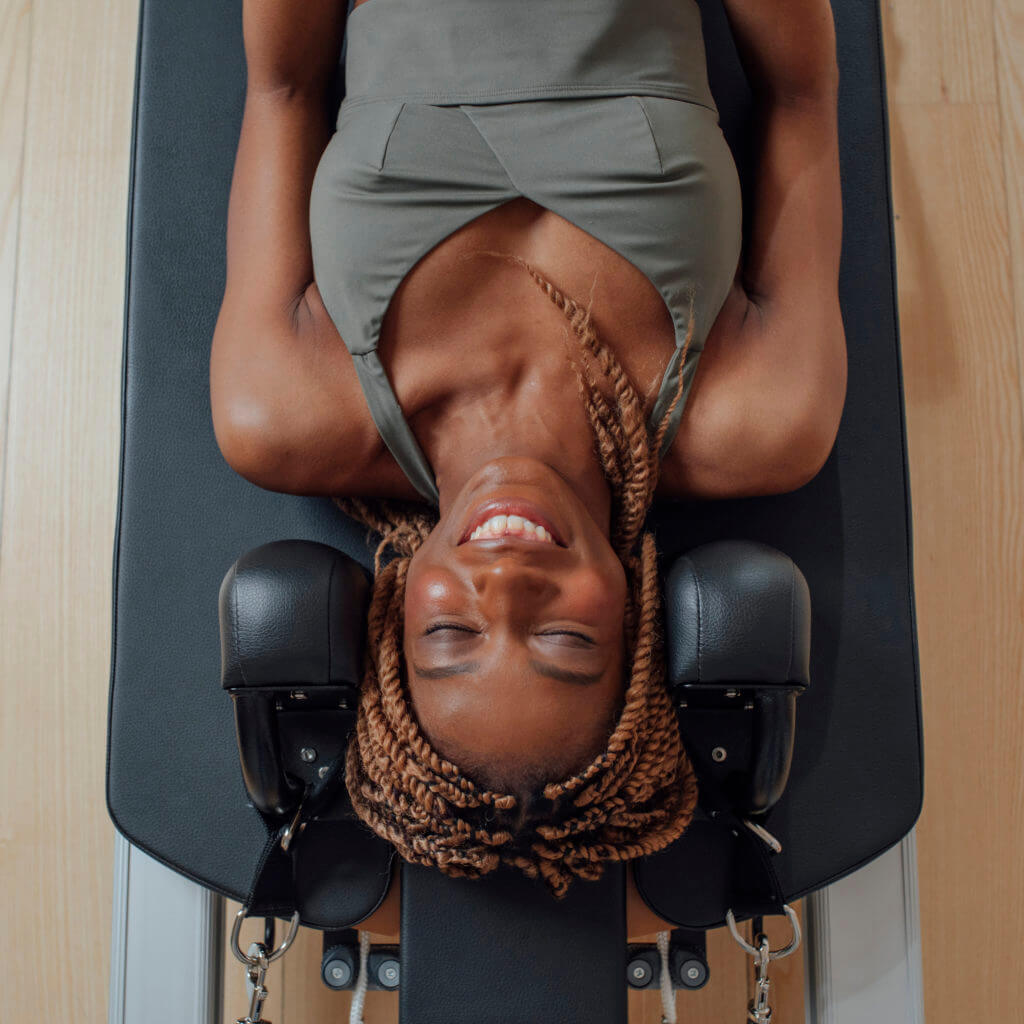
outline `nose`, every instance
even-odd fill
[[[512,554],[505,554],[473,568],[472,581],[481,602],[494,605],[496,611],[507,607],[532,610],[558,593],[559,586],[551,569],[534,565]]]

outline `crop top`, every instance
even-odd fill
[[[361,387],[381,437],[419,493],[436,506],[439,499],[433,473],[400,408],[377,351],[382,322],[394,291],[418,260],[469,221],[513,198],[524,195],[592,235],[639,268],[660,293],[672,318],[676,343],[651,414],[652,426],[664,416],[683,374],[683,394],[672,415],[660,454],[665,455],[676,432],[706,337],[732,285],[740,252],[741,202],[737,173],[709,90],[699,8],[694,0],[437,0],[369,0],[351,11],[346,29],[345,96],[338,113],[337,128],[318,165],[310,201],[310,227],[315,277],[326,307],[354,361]],[[540,268],[557,282],[557,269]]]

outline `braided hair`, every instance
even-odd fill
[[[626,572],[627,592],[624,622],[628,670],[623,707],[604,750],[572,777],[540,785],[527,792],[502,792],[477,783],[430,744],[414,715],[403,679],[402,643],[405,588],[411,558],[438,521],[435,510],[410,502],[334,498],[338,508],[382,535],[375,556],[375,576],[368,620],[367,656],[355,734],[347,748],[346,781],[355,812],[376,833],[393,844],[406,861],[435,867],[452,876],[480,877],[505,863],[543,881],[557,897],[563,896],[574,878],[598,879],[606,861],[623,861],[660,851],[681,835],[692,818],[697,796],[696,776],[681,743],[676,716],[664,680],[655,539],[642,529],[657,484],[660,447],[683,386],[681,359],[675,396],[652,438],[646,424],[640,394],[611,351],[597,338],[589,312],[521,258],[508,253],[480,250],[466,254],[496,256],[522,267],[566,317],[578,346],[571,358],[598,457],[612,495],[611,543]]]

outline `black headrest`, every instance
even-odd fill
[[[325,544],[303,540],[281,540],[259,546],[241,556],[226,573],[219,594],[222,663],[221,680],[224,688],[290,685],[347,685],[357,687],[360,683],[370,584],[366,573],[352,558]]]
[[[720,684],[775,684],[803,689],[810,680],[810,594],[806,579],[791,558],[769,545],[755,541],[727,540],[702,545],[677,558],[667,576],[664,590],[667,678],[670,688]]]

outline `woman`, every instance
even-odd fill
[[[346,19],[336,0],[244,0],[248,90],[229,207],[227,284],[211,357],[211,393],[217,442],[232,468],[262,488],[326,496],[382,533],[369,626],[369,656],[356,737],[349,745],[347,782],[357,813],[407,859],[475,876],[509,863],[563,894],[574,877],[596,877],[608,859],[625,860],[661,849],[681,834],[692,816],[697,788],[662,680],[654,545],[642,522],[654,496],[721,498],[792,491],[816,475],[833,445],[845,395],[845,343],[837,296],[841,217],[837,150],[835,49],[829,0],[724,0],[759,107],[760,156],[741,257],[739,187],[709,91],[696,0],[357,0],[347,29],[346,94],[333,137],[327,95]]]

